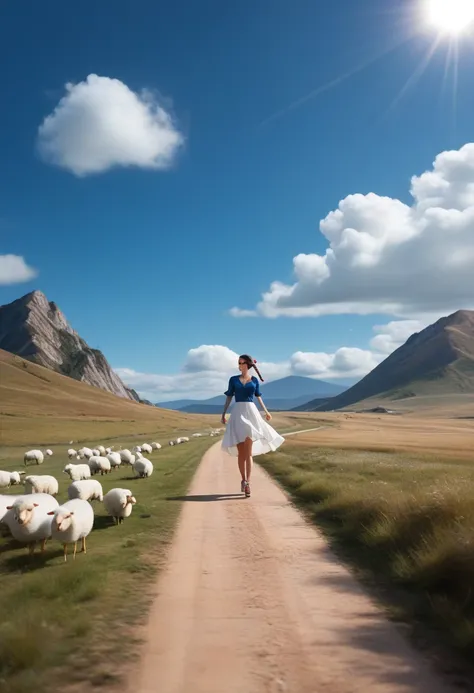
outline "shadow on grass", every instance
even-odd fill
[[[196,495],[191,495],[171,497],[166,498],[167,501],[181,501],[204,502],[209,502],[229,500],[236,498],[246,498],[242,493],[235,493],[233,494],[218,494]]]
[[[63,556],[63,549],[61,548],[52,550],[47,547],[44,553],[35,553],[31,557],[23,546],[21,549],[21,553],[14,555],[5,559],[2,572],[4,573],[27,572],[43,569],[48,566],[49,562]]]

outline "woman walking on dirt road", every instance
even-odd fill
[[[222,449],[231,455],[238,458],[238,465],[241,476],[241,491],[245,493],[246,498],[250,496],[250,479],[252,468],[252,457],[274,451],[284,442],[284,438],[277,433],[267,422],[271,420],[271,415],[266,408],[261,396],[259,379],[264,382],[254,360],[248,354],[240,355],[237,363],[241,374],[230,377],[227,391],[224,393],[227,397],[221,419],[222,424],[226,424],[226,413],[234,395],[235,402],[230,419],[226,429],[222,443]],[[265,414],[265,422],[259,413],[254,403],[255,396]],[[249,372],[252,368],[256,371],[258,378],[254,376]]]

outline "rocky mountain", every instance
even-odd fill
[[[316,398],[326,399],[334,396],[344,391],[348,387],[307,377],[297,376],[289,376],[269,382],[264,382],[261,386],[262,396],[267,407],[274,411],[289,411]],[[225,400],[224,393],[205,400],[179,400],[159,403],[155,406],[190,413],[215,414],[220,413]],[[223,392],[226,388],[228,382],[223,382]]]
[[[349,406],[366,399],[376,397],[393,401],[418,395],[427,395],[474,393],[474,311],[460,310],[439,320],[418,333],[413,334],[405,343],[391,354],[366,376],[353,386],[341,394],[328,400],[323,404],[319,401],[307,403],[305,411],[323,411],[334,410]]]
[[[0,348],[62,374],[125,398],[140,401],[138,394],[126,386],[112,369],[102,352],[91,348],[72,328],[56,304],[49,301],[41,291],[34,291],[11,303],[0,307]]]

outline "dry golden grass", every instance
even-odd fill
[[[322,416],[331,427],[289,438],[279,455],[261,457],[261,463],[289,492],[294,500],[325,533],[332,545],[376,584],[391,588],[384,595],[398,616],[414,624],[422,622],[434,626],[437,637],[471,659],[474,652],[474,595],[472,591],[474,576],[474,470],[473,457],[474,421],[391,415],[329,413]]]
[[[294,440],[294,444],[304,447],[311,445],[350,449],[413,452],[459,458],[471,458],[473,454],[474,420],[441,418],[440,416],[424,417],[412,415],[362,414],[342,413],[319,414],[318,418],[321,426],[328,426],[320,430],[300,435]]]

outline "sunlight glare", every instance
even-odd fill
[[[443,32],[454,34],[459,34],[468,28],[474,21],[474,0],[426,0],[426,11],[428,22],[436,27]]]

